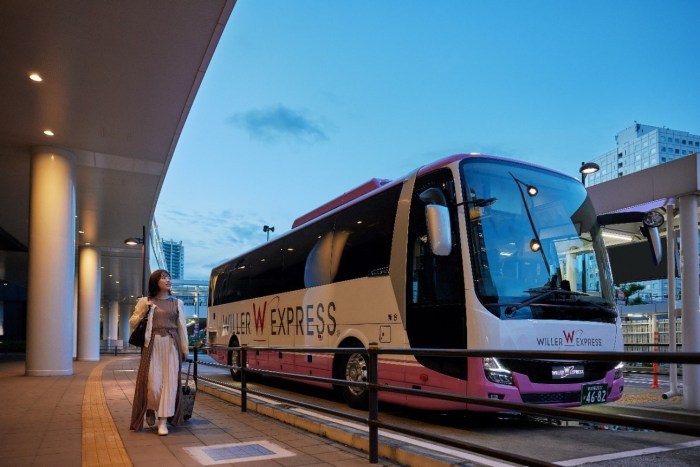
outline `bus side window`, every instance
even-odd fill
[[[338,214],[335,220],[335,234],[347,232],[347,236],[335,281],[341,281],[388,274],[390,260],[391,244],[398,200],[401,186],[397,186],[382,193],[349,207]]]
[[[347,239],[351,233],[347,231],[337,231],[335,232],[329,232],[319,238],[311,250],[307,258],[304,274],[304,278],[305,288],[329,284],[333,282],[337,274]]]

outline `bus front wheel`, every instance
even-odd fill
[[[241,381],[240,358],[240,351],[234,350],[228,350],[228,356],[227,361],[229,366],[231,366],[230,371],[231,376],[234,381]],[[229,347],[239,347],[239,343],[237,339],[233,338],[229,344]],[[232,368],[235,366],[237,368]]]
[[[351,354],[342,356],[340,368],[341,378],[351,382],[362,382],[366,383],[368,379],[368,366],[366,356],[360,353],[353,353]],[[341,391],[343,398],[350,407],[357,409],[366,410],[369,405],[367,387],[351,386],[342,386]]]

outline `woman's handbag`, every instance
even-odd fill
[[[140,347],[144,347],[145,343],[145,337],[146,329],[148,322],[148,316],[150,313],[150,309],[146,311],[146,312],[135,328],[130,337],[128,343],[134,346]]]

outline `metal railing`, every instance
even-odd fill
[[[240,372],[241,377],[238,385],[230,384],[226,385],[241,391],[241,412],[247,412],[247,394],[258,395],[364,424],[368,427],[369,451],[369,463],[378,463],[379,441],[378,432],[380,428],[430,441],[503,460],[529,466],[550,466],[555,465],[544,461],[497,450],[423,431],[382,423],[379,414],[379,392],[383,391],[484,406],[554,419],[613,425],[700,437],[700,424],[667,419],[586,412],[572,408],[564,408],[525,403],[517,403],[494,399],[461,396],[452,394],[379,384],[379,355],[402,355],[451,358],[484,357],[536,360],[563,360],[609,362],[640,362],[700,364],[700,354],[683,352],[576,352],[528,351],[525,357],[522,352],[510,351],[381,348],[375,343],[371,343],[368,348],[278,347],[243,346],[239,347],[210,346],[205,349],[238,353],[240,365],[228,365],[199,361],[198,356],[199,348],[194,348],[194,379],[218,384],[222,382],[198,376],[197,364],[232,369]],[[360,353],[367,357],[367,382],[361,382],[267,370],[255,369],[247,367],[248,355],[250,351],[304,354],[347,354]],[[321,406],[249,388],[246,382],[251,374],[263,375],[338,386],[352,386],[367,389],[369,401],[368,415],[363,417]]]

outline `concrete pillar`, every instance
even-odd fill
[[[100,361],[100,298],[101,286],[100,263],[100,254],[98,250],[92,247],[81,247],[79,255],[79,288],[78,319],[78,359],[85,361]]]
[[[700,294],[698,272],[698,200],[697,195],[689,195],[680,197],[680,228],[682,273],[681,280],[682,302],[682,336],[684,352],[700,352],[700,319],[699,298]],[[683,378],[684,408],[691,410],[700,410],[700,365],[683,365]]]
[[[669,203],[666,210],[667,214],[667,267],[668,289],[668,303],[669,335],[669,352],[677,352],[676,337],[676,256],[676,236],[674,228],[674,203]],[[678,384],[677,363],[671,363],[669,367],[669,375],[670,389],[665,396],[672,396],[678,394]]]
[[[108,339],[111,345],[115,345],[118,337],[118,326],[119,304],[116,300],[109,303],[108,318],[109,324],[108,328],[109,330]]]
[[[128,340],[130,335],[130,330],[129,321],[131,314],[131,303],[126,300],[121,302],[119,306],[119,334],[118,338],[122,341],[124,347],[128,344]]]
[[[72,321],[75,262],[75,175],[76,157],[70,152],[48,147],[37,147],[32,150],[31,167],[31,183],[29,229],[29,249],[26,360],[26,376],[73,375],[72,350]]]

